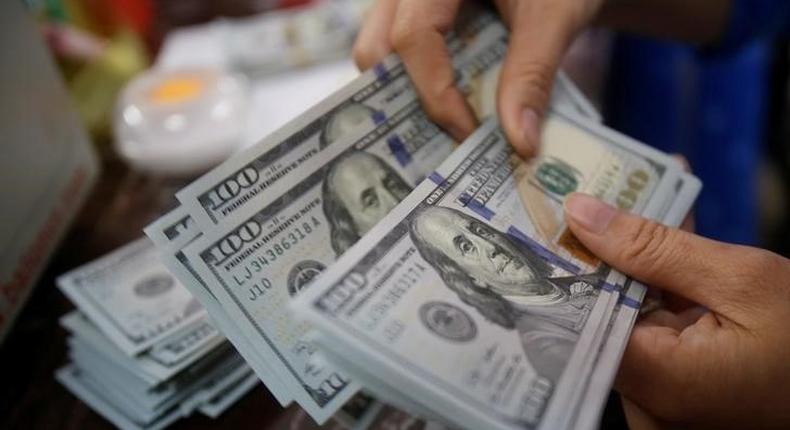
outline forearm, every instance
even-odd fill
[[[732,0],[606,0],[596,23],[620,30],[652,36],[675,39],[696,44],[708,44],[717,42],[725,32],[728,22]]]

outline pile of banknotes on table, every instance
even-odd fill
[[[76,396],[118,427],[124,429],[159,429],[196,410],[214,419],[260,382],[239,355],[209,321],[204,309],[161,263],[150,240],[142,238],[99,259],[59,277],[58,285],[76,306],[75,310],[62,317],[61,324],[70,334],[67,342],[71,363],[58,371],[56,377]]]
[[[220,20],[209,24],[222,38],[229,65],[254,77],[344,57],[351,47],[363,16],[363,12],[370,4],[372,0],[320,0],[311,2],[306,6],[270,12],[250,17]]]
[[[295,401],[318,423],[324,422],[361,391],[418,417],[453,428],[488,429],[561,428],[595,428],[646,288],[607,267],[577,242],[564,223],[562,200],[571,192],[589,193],[623,209],[676,226],[685,217],[702,185],[672,158],[602,126],[598,114],[564,75],[558,77],[544,126],[540,156],[525,163],[514,154],[497,121],[494,106],[498,72],[507,48],[508,31],[493,15],[478,13],[467,16],[448,38],[457,83],[482,122],[478,130],[459,146],[425,115],[411,81],[399,59],[393,55],[267,138],[222,164],[176,194],[182,205],[145,229],[168,269],[190,290],[272,394],[284,405]]]

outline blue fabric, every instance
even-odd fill
[[[616,129],[665,151],[683,154],[689,160],[695,174],[702,179],[704,186],[696,206],[697,233],[722,241],[754,245],[758,243],[757,230],[757,169],[762,147],[769,88],[770,44],[755,39],[752,43],[741,42],[741,48],[721,52],[717,55],[699,55],[695,49],[681,44],[629,36],[620,36],[615,43],[608,85],[606,121]]]
[[[720,42],[701,51],[685,45],[630,36],[619,36],[614,46],[608,86],[606,119],[608,123],[620,130],[665,151],[681,153],[688,158],[695,173],[703,180],[704,186],[696,207],[697,233],[723,241],[750,244],[757,244],[757,168],[762,153],[768,103],[770,93],[771,39],[790,36],[790,0],[733,0],[728,26]]]
[[[787,36],[790,32],[790,1],[784,0],[732,0],[729,23],[726,31],[721,41],[716,48],[726,50],[740,47],[758,38],[778,36]]]

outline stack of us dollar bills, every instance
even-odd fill
[[[227,60],[235,68],[251,75],[257,76],[336,59],[343,57],[351,47],[364,11],[370,4],[371,0],[320,0],[303,7],[291,8],[279,11],[271,11],[257,16],[214,22],[206,25],[220,35]]]
[[[58,277],[57,284],[78,309],[62,317],[61,324],[70,334],[67,342],[71,363],[56,372],[56,378],[76,396],[118,427],[124,429],[158,429],[197,410],[214,419],[260,382],[249,367],[211,323],[205,310],[159,261],[156,250],[148,238],[142,238],[97,260]]]
[[[361,391],[424,419],[452,427],[478,429],[595,428],[646,288],[607,267],[577,242],[564,223],[562,200],[571,192],[589,193],[623,209],[675,226],[683,219],[702,186],[672,158],[600,125],[600,116],[564,75],[558,76],[544,126],[540,155],[526,163],[514,154],[495,117],[495,88],[508,42],[507,29],[492,15],[480,13],[466,17],[447,39],[457,83],[481,121],[480,129],[459,146],[427,117],[403,64],[393,55],[254,146],[225,162],[176,194],[181,206],[145,229],[167,267],[189,289],[275,397],[284,405],[294,400],[318,423],[324,422]]]

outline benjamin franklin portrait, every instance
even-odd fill
[[[352,103],[343,107],[338,111],[333,113],[325,122],[319,138],[319,144],[321,149],[326,148],[327,146],[349,134],[354,129],[366,121],[370,120],[374,113],[373,109],[359,103]]]
[[[338,256],[347,250],[409,194],[411,188],[392,167],[376,156],[362,151],[355,151],[338,158],[329,169],[323,183],[323,210],[330,226],[330,237],[332,248]]]
[[[518,330],[525,353],[540,374],[556,382],[560,376],[571,353],[588,314],[595,301],[597,276],[552,278],[552,270],[548,263],[525,246],[513,241],[505,234],[478,220],[457,210],[443,207],[430,207],[419,211],[410,223],[410,235],[421,256],[436,269],[445,284],[465,303],[473,307],[486,319],[505,328]]]

